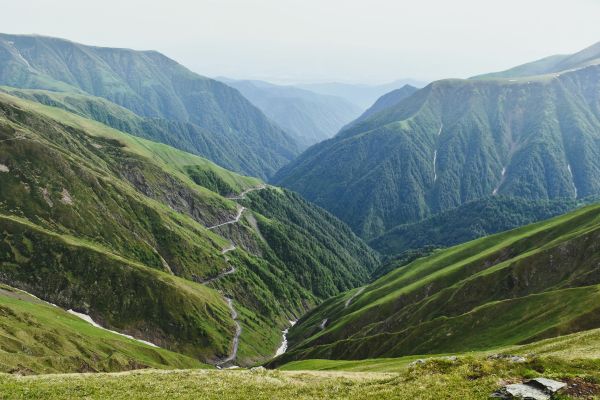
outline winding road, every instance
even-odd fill
[[[236,359],[239,345],[239,340],[241,335],[242,329],[241,325],[238,320],[238,313],[233,304],[233,299],[225,296],[224,297],[231,313],[231,316],[236,326],[236,330],[233,339],[232,351],[230,355],[215,364],[219,368],[231,363]],[[237,249],[236,244],[232,243],[228,247],[224,248],[221,252],[230,268],[214,277],[203,282],[205,285],[220,279],[235,272],[236,268],[228,262],[229,260],[226,254]],[[246,208],[238,204],[238,212],[234,219],[206,228],[211,230],[219,227],[239,222]],[[258,185],[260,186],[247,189],[236,196],[226,197],[231,200],[239,200],[244,199],[247,194],[254,191],[266,189],[267,185],[265,184]]]
[[[241,206],[238,208],[238,212],[236,216],[233,220],[227,221],[223,223],[208,227],[206,228],[211,230],[225,225],[232,224],[239,222],[240,219],[243,213],[246,209],[245,207]]]
[[[238,314],[233,305],[233,301],[231,298],[225,297],[225,299],[229,307],[231,312],[231,316],[236,326],[236,330],[233,341],[233,346],[232,353],[226,358],[221,361],[222,362],[217,363],[217,366],[220,367],[235,360],[237,356],[238,349],[239,343],[239,339],[242,331],[242,327],[238,321]]]

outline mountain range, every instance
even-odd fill
[[[562,384],[558,398],[586,398],[600,395],[600,124],[600,45],[595,45],[574,55],[554,56],[505,71],[466,79],[445,79],[420,88],[402,81],[380,87],[334,84],[312,85],[310,90],[252,81],[218,81],[199,76],[160,53],[88,46],[42,36],[0,35],[0,373],[0,392],[16,398],[372,398],[441,398],[482,399],[516,385]],[[144,370],[115,374],[87,373]],[[544,385],[543,400],[552,397]]]
[[[302,150],[310,146],[333,136],[345,125],[358,117],[362,109],[340,97],[320,94],[291,86],[275,85],[264,81],[234,80],[223,78],[217,78],[228,85],[238,90],[267,116],[294,138]]]
[[[502,78],[520,78],[530,76],[550,74],[582,68],[600,63],[600,42],[593,45],[573,54],[561,55],[555,55],[514,67],[509,70],[480,75],[472,78],[473,79]]]
[[[182,150],[203,156],[229,169],[246,174],[266,178],[297,155],[299,150],[297,142],[271,121],[236,90],[222,83],[196,74],[158,52],[88,46],[61,39],[39,36],[0,34],[0,84],[23,89],[41,89],[83,96],[94,96],[89,101],[90,117],[104,117],[104,111],[91,104],[101,98],[130,111],[133,125],[144,125],[143,129],[134,129],[128,132],[136,135],[142,130],[145,137],[174,146]],[[111,124],[105,119],[100,122]]]
[[[336,82],[314,83],[300,83],[295,85],[296,87],[325,95],[340,97],[354,104],[361,109],[364,110],[371,106],[377,99],[385,94],[408,85],[421,88],[427,84],[425,82],[413,79],[400,79],[384,84],[359,84]]]
[[[599,55],[597,45],[578,53],[587,55],[567,57],[563,62],[584,59],[582,67],[557,73],[526,77],[436,81],[391,106],[348,126],[333,138],[313,146],[291,163],[280,170],[272,181],[301,193],[306,198],[327,209],[349,224],[360,237],[372,240],[399,225],[418,222],[429,217],[477,200],[500,195],[530,200],[580,199],[600,193],[600,67],[589,60]],[[575,63],[560,64],[571,68]]]

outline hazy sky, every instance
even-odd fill
[[[0,0],[0,31],[8,33],[35,33],[66,38],[87,44],[159,50],[197,72],[209,76],[222,75],[237,78],[255,78],[283,82],[317,81],[382,82],[408,77],[426,80],[449,77],[464,77],[505,68],[551,54],[574,52],[600,40],[600,0],[410,0],[196,0],[103,0],[99,1],[69,0]]]

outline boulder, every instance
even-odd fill
[[[550,400],[554,394],[566,386],[566,383],[541,377],[521,383],[508,385],[493,393],[491,397],[505,399],[543,400]]]

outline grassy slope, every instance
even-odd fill
[[[526,378],[543,376],[587,385],[598,391],[599,365],[597,360],[587,358],[571,361],[549,358],[535,358],[525,363],[517,364],[471,357],[465,357],[457,360],[437,359],[409,368],[404,367],[396,370],[394,366],[383,367],[382,372],[324,371],[270,371],[266,370],[234,371],[140,371],[116,374],[79,374],[24,377],[7,376],[0,380],[0,389],[7,399],[26,397],[36,399],[88,398],[141,399],[151,397],[182,399],[274,399],[397,399],[408,400],[416,399],[433,400],[441,398],[463,400],[488,399],[491,393],[507,383],[520,381]],[[560,399],[573,399],[563,395]],[[585,398],[597,399],[598,395]]]
[[[415,354],[477,350],[526,342],[597,327],[600,290],[596,265],[598,256],[596,243],[600,234],[600,206],[590,206],[551,220],[482,239],[441,251],[391,272],[370,285],[345,308],[345,303],[356,291],[337,296],[306,315],[290,332],[291,349],[283,359],[314,358],[357,359]],[[325,317],[329,321],[324,331],[317,328]]]
[[[1,136],[0,161],[9,171],[0,173],[0,211],[6,231],[2,237],[2,260],[4,267],[2,279],[62,305],[84,311],[108,326],[174,346],[179,350],[213,361],[227,352],[234,329],[229,312],[220,295],[195,282],[214,276],[235,264],[237,272],[208,285],[235,299],[243,329],[238,360],[245,364],[262,361],[274,352],[281,340],[280,330],[318,301],[322,293],[335,293],[366,281],[369,269],[378,263],[371,250],[338,221],[322,212],[314,213],[306,203],[294,203],[282,196],[272,197],[271,209],[303,207],[294,214],[308,225],[317,225],[317,219],[328,219],[321,233],[327,246],[315,243],[311,252],[326,255],[303,264],[304,271],[280,257],[291,251],[284,235],[277,233],[263,237],[255,221],[268,219],[249,210],[238,223],[211,230],[205,228],[234,218],[237,213],[236,202],[219,195],[237,193],[259,185],[260,181],[229,172],[203,159],[166,146],[128,135],[66,111],[2,94],[0,98],[0,132]],[[153,302],[165,297],[162,286],[137,297],[138,292],[157,283],[150,275],[152,269],[161,274],[176,274],[202,293],[212,293],[211,305],[198,313],[179,294],[161,310]],[[106,253],[117,256],[125,263],[145,266],[143,285],[133,288],[135,281],[124,276],[117,266],[110,271],[97,269]],[[114,287],[112,299],[121,303],[102,302],[94,280],[106,282],[110,279],[122,280],[122,285]],[[272,222],[286,225],[299,243],[309,240],[308,232],[280,213]],[[312,269],[332,277],[321,285],[298,284],[297,277]],[[239,248],[228,254],[229,264],[220,252],[234,241]],[[57,247],[57,238],[80,247]],[[176,315],[172,325],[159,312]],[[337,238],[333,245],[326,240],[329,234]],[[138,320],[141,315],[149,319],[148,325]],[[309,250],[299,247],[300,259],[307,259],[301,254]],[[340,267],[349,263],[355,270]],[[164,318],[164,327],[155,325]]]
[[[143,157],[150,158],[162,168],[172,173],[177,173],[181,177],[188,179],[186,169],[190,167],[196,167],[203,170],[209,170],[225,182],[236,192],[258,185],[261,181],[257,178],[249,177],[234,173],[203,158],[157,142],[129,135],[125,135],[116,129],[111,129],[108,123],[94,122],[92,116],[81,110],[84,103],[100,103],[102,107],[105,107],[106,119],[117,119],[138,121],[140,117],[127,110],[100,98],[87,95],[71,93],[52,92],[40,90],[19,90],[8,87],[2,87],[1,89],[12,96],[3,95],[2,100],[9,100],[17,104],[26,104],[26,108],[42,113],[60,121],[85,130],[89,133],[105,138],[118,140],[130,151]],[[44,102],[41,102],[38,96],[46,96],[50,98],[51,107],[46,106]],[[14,96],[28,97],[32,101],[20,103]]]
[[[319,360],[307,360],[289,363],[276,371],[261,370],[239,371],[139,371],[121,374],[89,374],[47,375],[27,377],[0,376],[0,388],[5,398],[42,398],[46,399],[75,398],[130,398],[166,397],[176,399],[243,399],[247,398],[268,399],[313,399],[317,398],[338,399],[440,399],[487,399],[492,392],[507,382],[516,382],[526,378],[543,376],[561,380],[578,379],[577,383],[587,382],[592,384],[600,379],[599,357],[600,329],[540,341],[527,345],[497,349],[494,353],[526,355],[526,363],[512,364],[502,360],[491,360],[484,358],[492,352],[461,354],[455,362],[437,355],[416,366],[408,365],[418,356],[389,359],[380,359],[353,361]]]
[[[228,352],[229,344],[234,328],[227,307],[220,294],[206,287],[125,259],[96,244],[91,244],[74,237],[52,233],[29,222],[15,217],[2,216],[2,241],[0,247],[2,258],[2,281],[25,289],[66,309],[71,308],[90,315],[104,326],[149,340],[161,346],[205,360],[212,360]]]
[[[532,353],[535,357],[552,358],[569,361],[582,360],[600,360],[600,328],[591,330],[538,341],[525,345],[502,347],[482,352],[471,352],[457,355],[480,358],[493,354],[505,354],[518,355],[531,358]],[[285,364],[278,369],[283,370],[313,370],[336,371],[373,372],[397,372],[405,370],[410,363],[418,359],[432,359],[445,357],[449,355],[435,355],[423,356],[417,355],[394,358],[383,358],[359,360],[338,360],[314,359],[295,361]]]
[[[0,285],[0,368],[1,372],[24,373],[88,372],[95,371],[107,372],[143,368],[202,368],[207,366],[195,359],[160,348],[156,348],[95,327],[57,307],[52,306],[22,292],[5,285]]]

